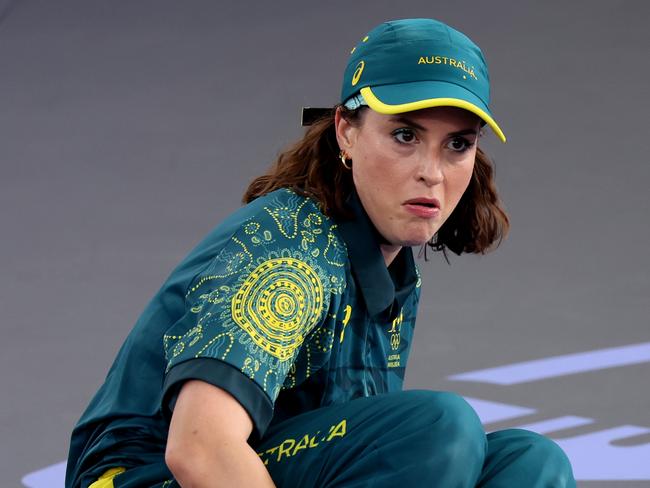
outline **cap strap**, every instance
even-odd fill
[[[368,105],[363,96],[360,92],[358,94],[350,98],[345,102],[344,106],[349,110],[355,110],[360,107],[362,106],[366,106]]]

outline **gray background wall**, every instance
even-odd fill
[[[579,414],[595,418],[598,429],[623,424],[650,426],[647,362],[507,388],[447,380],[451,374],[544,357],[650,341],[649,179],[649,3],[644,1],[505,1],[217,2],[190,0],[81,1],[0,1],[0,130],[0,392],[0,485],[17,486],[22,475],[66,458],[70,430],[104,376],[118,348],[144,306],[172,268],[204,234],[237,206],[246,183],[261,171],[283,147],[300,136],[299,117],[302,105],[327,106],[336,102],[348,50],[374,25],[389,18],[424,16],[439,18],[469,34],[486,52],[493,83],[493,110],[510,140],[503,146],[490,134],[481,142],[496,161],[498,184],[512,220],[512,233],[497,251],[485,257],[453,257],[448,267],[440,255],[421,265],[424,293],[407,381],[408,387],[450,389],[488,400],[534,406],[545,416]],[[583,482],[583,486],[649,486],[650,482]]]

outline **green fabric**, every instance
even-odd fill
[[[242,406],[257,420],[260,425],[266,425],[270,422],[273,412],[273,405],[269,398],[260,391],[260,387],[252,381],[242,381],[241,372],[230,364],[210,358],[197,358],[190,361],[186,361],[171,369],[166,376],[163,387],[164,394],[162,405],[166,418],[170,418],[175,404],[178,392],[183,383],[189,379],[201,380],[212,384],[232,393]]]
[[[480,48],[462,33],[437,20],[431,19],[404,19],[381,23],[357,43],[349,58],[344,74],[341,93],[341,104],[365,87],[370,87],[383,103],[393,105],[435,98],[457,98],[474,104],[489,114],[490,84],[487,66]],[[415,83],[414,88],[408,89],[408,83]]]
[[[339,232],[347,245],[355,280],[359,287],[369,314],[374,317],[390,308],[393,312],[394,299],[399,299],[394,310],[399,310],[404,303],[405,297],[409,295],[418,281],[418,277],[411,250],[403,248],[389,268],[387,268],[379,247],[382,239],[367,216],[356,194],[352,194],[348,201],[348,206],[354,211],[355,219],[339,223]],[[396,284],[400,287],[396,291]]]
[[[410,247],[404,249],[388,271],[378,250],[378,237],[356,197],[349,201],[356,217],[352,223],[336,222],[323,215],[313,201],[287,190],[278,190],[253,201],[224,220],[179,264],[144,311],[121,348],[105,381],[73,430],[65,487],[87,486],[109,468],[122,465],[128,472],[115,477],[116,486],[147,486],[168,480],[171,476],[163,462],[169,418],[179,388],[186,379],[201,379],[226,389],[237,398],[250,414],[256,428],[250,442],[262,439],[269,424],[322,406],[346,402],[358,397],[401,390],[419,296],[419,283]],[[382,280],[389,285],[384,293],[370,292],[367,285]],[[370,263],[356,257],[359,249],[375,249]],[[344,237],[340,227],[348,227]]]
[[[466,488],[575,488],[576,484],[568,458],[558,445],[543,436],[522,429],[509,429],[486,434],[475,412],[463,398],[453,393],[421,390],[409,390],[361,398],[344,403],[316,409],[270,425],[263,441],[252,444],[278,488],[313,488],[328,487],[367,488],[415,487]],[[161,461],[155,464],[132,468],[114,478],[115,488],[179,488]]]
[[[557,444],[533,432],[513,429],[486,434],[476,413],[464,399],[454,393],[419,390],[411,390],[367,397],[305,413],[270,426],[266,438],[255,447],[278,488],[358,487],[388,488],[398,486],[408,487],[473,488],[576,488],[569,461]]]

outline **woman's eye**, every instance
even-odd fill
[[[403,144],[411,144],[417,140],[415,133],[412,129],[405,128],[396,129],[392,134],[396,141]]]
[[[463,137],[456,137],[452,138],[446,146],[453,151],[458,152],[463,152],[469,149],[473,144],[469,141]]]

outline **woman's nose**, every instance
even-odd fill
[[[443,165],[440,155],[436,152],[432,151],[423,156],[418,169],[418,177],[417,179],[422,181],[429,186],[439,184],[444,180]]]

